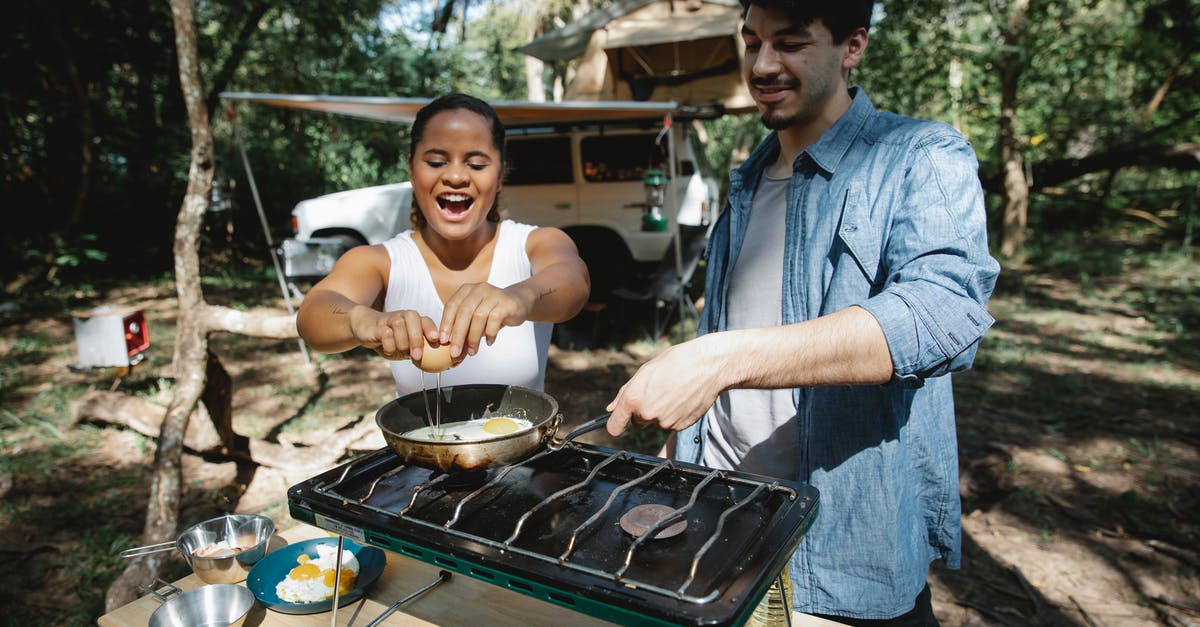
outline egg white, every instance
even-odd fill
[[[510,434],[499,434],[490,432],[483,429],[483,425],[494,418],[490,417],[460,422],[452,422],[441,425],[437,432],[441,437],[434,437],[434,428],[428,426],[409,431],[403,434],[405,438],[429,441],[475,441],[488,439]],[[511,433],[519,433],[533,427],[532,421],[524,419],[505,416],[504,418],[517,424],[517,429]]]
[[[291,568],[287,576],[276,585],[276,594],[281,600],[293,603],[309,603],[332,599],[333,595],[333,587],[324,585],[325,571],[333,571],[336,567],[336,546],[326,545],[317,545],[317,556],[312,558],[307,562],[317,566],[321,572],[317,577],[305,580],[294,579]],[[342,569],[351,571],[353,575],[352,581],[357,579],[360,567],[356,557],[350,551],[342,550]]]

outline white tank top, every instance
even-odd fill
[[[553,323],[528,321],[519,326],[502,328],[491,346],[483,339],[476,354],[468,357],[458,365],[441,373],[442,386],[485,383],[516,385],[542,391],[544,386],[545,370]],[[384,311],[411,309],[440,323],[445,306],[438,294],[431,274],[412,236],[412,231],[405,231],[382,243],[392,260],[384,303]],[[503,288],[529,278],[533,274],[526,249],[527,237],[537,227],[505,220],[500,225],[487,282],[495,287]],[[434,388],[436,375],[425,373],[408,360],[389,362],[395,381],[398,396]]]

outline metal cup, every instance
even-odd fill
[[[245,580],[250,569],[266,554],[269,542],[275,531],[275,526],[271,519],[264,516],[248,514],[230,514],[205,521],[191,527],[181,534],[175,544],[176,549],[187,560],[193,571],[204,582],[211,584],[238,583]],[[196,555],[196,551],[223,541],[243,549],[236,554],[223,557],[205,557]]]

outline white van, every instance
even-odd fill
[[[668,132],[659,121],[642,123],[574,124],[558,127],[508,129],[507,154],[509,168],[500,196],[501,214],[524,223],[562,228],[576,243],[593,279],[593,301],[605,301],[614,289],[624,288],[629,293],[644,292],[657,273],[675,268],[676,253],[672,238],[677,230],[683,235],[682,256],[697,258],[717,210],[718,186],[698,157],[704,155],[689,121],[676,119]],[[314,279],[326,274],[337,256],[354,244],[376,244],[408,227],[412,188],[407,182],[329,194],[299,203],[292,213],[296,237],[283,243],[286,276],[292,279]],[[674,182],[665,192],[662,220],[648,219],[646,173],[652,169],[666,170],[667,155],[674,150]],[[667,133],[672,133],[673,145],[668,144]]]

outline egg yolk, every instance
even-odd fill
[[[345,593],[353,589],[355,574],[350,569],[343,569],[340,571],[339,590],[339,594]],[[322,572],[323,578],[323,582],[326,587],[332,588],[334,580],[334,569],[327,569]]]
[[[481,429],[493,434],[507,434],[512,433],[518,430],[518,424],[509,418],[493,418],[485,422]]]
[[[295,580],[301,581],[314,579],[321,575],[321,569],[315,564],[305,562],[297,566],[290,571],[288,577]]]

